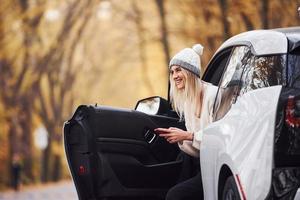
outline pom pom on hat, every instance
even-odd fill
[[[204,53],[203,52],[204,47],[200,44],[197,44],[193,45],[192,49],[200,56]]]
[[[200,78],[200,74],[201,66],[200,57],[203,53],[203,51],[204,47],[200,44],[196,44],[191,48],[186,48],[180,51],[170,60],[169,67],[170,68],[175,65],[179,66],[189,71],[195,75]]]

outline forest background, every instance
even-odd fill
[[[0,191],[10,186],[11,178],[11,167],[16,158],[22,165],[22,184],[45,183],[70,178],[62,144],[62,130],[63,124],[80,104],[95,104],[129,108],[133,109],[139,99],[156,95],[167,98],[168,70],[167,66],[170,57],[183,48],[190,47],[197,42],[205,46],[202,64],[203,71],[210,58],[222,42],[231,36],[247,30],[296,26],[300,25],[300,20],[297,10],[300,5],[300,0],[87,0],[1,0],[0,11],[0,148]]]

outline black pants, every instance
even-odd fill
[[[168,192],[166,196],[166,200],[199,200],[203,199],[203,190],[201,174],[200,167],[199,158],[195,158],[188,155],[182,152],[181,152],[179,157],[184,160],[183,161],[183,171],[179,180],[179,183],[172,187]]]
[[[179,183],[170,189],[167,194],[166,199],[167,200],[199,200],[203,199],[203,189],[202,182],[201,173],[200,171],[197,175],[183,182]]]

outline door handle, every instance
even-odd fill
[[[149,128],[144,135],[146,142],[150,144],[151,143],[153,142],[156,137],[156,135],[153,131],[152,132]]]

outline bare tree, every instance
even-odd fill
[[[48,70],[44,74],[47,82],[48,92],[47,94],[40,83],[38,90],[39,98],[39,107],[38,112],[48,132],[48,145],[43,152],[42,165],[41,180],[45,182],[49,181],[50,177],[55,177],[52,173],[56,174],[55,170],[60,170],[50,166],[50,160],[53,158],[60,159],[59,155],[53,156],[52,147],[53,142],[61,142],[61,129],[64,119],[64,113],[70,113],[74,96],[72,94],[72,88],[78,71],[73,62],[76,48],[93,13],[93,9],[97,1],[74,1],[67,10],[61,30],[58,36],[59,43],[54,43],[46,56],[47,59],[40,60],[44,70]]]
[[[0,9],[1,16],[5,18],[10,19],[15,16],[20,17],[22,39],[19,45],[22,47],[13,52],[5,51],[5,49],[9,49],[13,40],[10,35],[14,35],[8,27],[11,22],[9,20],[2,23],[1,25],[3,33],[2,34],[1,40],[3,44],[4,51],[0,59],[1,70],[1,93],[0,97],[6,108],[7,112],[5,118],[9,125],[8,131],[9,133],[9,165],[11,165],[13,155],[18,154],[22,156],[24,161],[24,172],[27,179],[32,181],[34,180],[33,169],[32,129],[33,105],[35,94],[34,90],[37,86],[30,80],[24,78],[33,72],[32,65],[34,61],[32,58],[32,48],[37,39],[36,30],[40,23],[43,12],[43,7],[37,10],[34,16],[28,15],[28,11],[30,8],[27,0],[13,2],[5,1],[4,4],[5,10]],[[39,4],[43,4],[43,2],[39,2]]]

